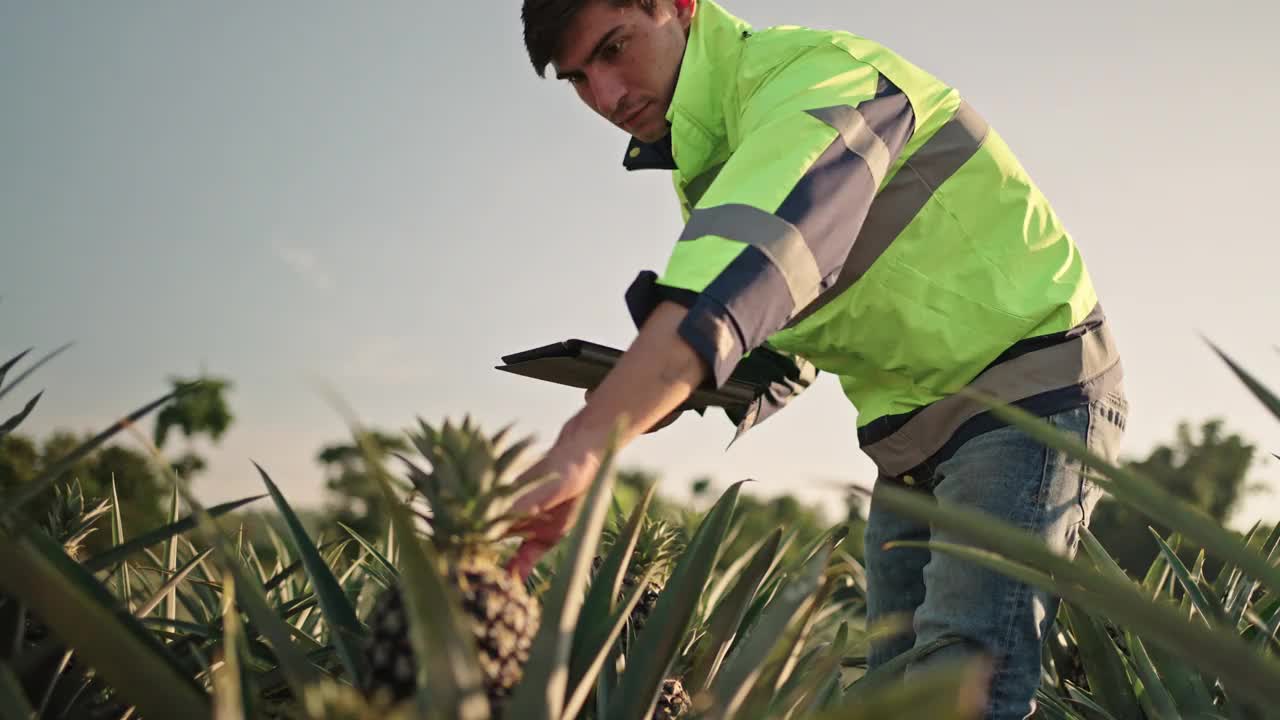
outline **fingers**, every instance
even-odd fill
[[[507,565],[507,570],[518,577],[522,582],[527,580],[532,570],[540,559],[550,548],[550,544],[536,537],[532,537],[523,541]]]

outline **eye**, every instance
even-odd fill
[[[627,43],[627,39],[619,39],[605,47],[602,52],[602,56],[608,59],[614,59],[620,55],[625,49]]]

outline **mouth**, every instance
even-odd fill
[[[645,102],[631,114],[622,120],[621,125],[626,128],[631,129],[634,122],[647,110],[650,105],[650,102]]]

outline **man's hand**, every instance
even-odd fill
[[[655,308],[633,343],[604,380],[588,397],[586,406],[565,424],[550,451],[521,478],[552,474],[556,477],[514,503],[512,511],[529,517],[510,531],[525,540],[507,567],[524,579],[547,551],[562,539],[576,518],[581,499],[594,478],[613,432],[618,431],[616,453],[640,434],[668,425],[680,414],[677,410],[708,373],[702,361],[676,330],[688,311],[676,303],[662,302]]]
[[[581,453],[576,456],[557,444],[548,454],[526,472],[525,477],[538,477],[554,474],[555,478],[523,498],[516,505],[517,512],[530,513],[530,519],[513,527],[512,534],[522,536],[523,540],[517,552],[508,565],[508,569],[522,579],[527,578],[539,558],[553,547],[566,534],[576,519],[581,497],[587,491],[599,468],[599,457],[591,453]]]

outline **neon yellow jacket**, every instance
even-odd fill
[[[670,168],[686,224],[662,275],[644,272],[627,294],[638,324],[662,297],[677,299],[691,309],[679,332],[710,366],[717,386],[723,383],[745,353],[764,346],[797,362],[739,423],[741,433],[811,381],[810,365],[836,375],[857,410],[859,443],[885,474],[902,476],[997,423],[975,401],[955,394],[968,385],[1042,414],[1120,389],[1122,372],[1117,351],[1080,253],[1048,203],[998,134],[955,91],[878,43],[847,33],[781,26],[757,32],[710,0],[700,1],[668,116],[672,132],[652,146],[632,140],[623,164],[629,169]]]

